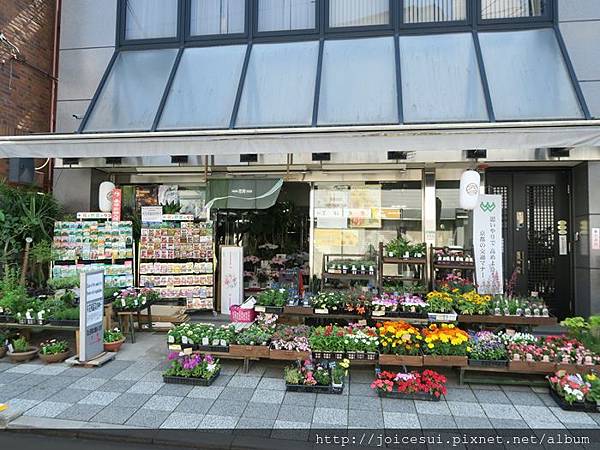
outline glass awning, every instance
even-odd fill
[[[120,51],[110,66],[82,124],[81,131],[85,133],[191,130],[250,129],[272,127],[301,127],[408,124],[463,123],[505,121],[570,120],[586,117],[553,28],[529,30],[373,37],[292,42]]]

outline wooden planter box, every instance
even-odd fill
[[[479,360],[469,359],[467,364],[471,367],[485,367],[506,368],[508,365],[508,360]]]
[[[298,361],[302,361],[308,359],[310,356],[310,352],[303,352],[295,351],[281,350],[269,349],[269,355],[270,359],[275,360]]]
[[[449,367],[464,367],[468,366],[468,361],[467,356],[449,356],[427,355],[423,355],[423,366]]]
[[[258,305],[254,308],[255,312],[260,313],[260,312],[264,313],[275,314],[279,315],[283,314],[284,309],[283,305],[282,307],[272,306],[264,306]]]
[[[597,404],[587,401],[581,402],[577,402],[570,404],[563,399],[553,388],[550,388],[550,395],[560,408],[567,411],[597,412]]]
[[[570,374],[586,374],[594,372],[596,373],[600,373],[600,366],[596,365],[587,365],[567,364],[559,363],[556,367],[556,371],[563,370]]]
[[[233,345],[233,344],[229,346],[229,354],[232,356],[236,356],[252,358],[270,358],[270,350],[268,346],[260,346],[238,345]]]
[[[384,398],[389,398],[411,400],[432,401],[436,402],[440,401],[441,397],[436,397],[433,395],[426,393],[401,393],[396,391],[388,392],[382,392],[378,391],[379,397]]]
[[[213,383],[218,377],[220,373],[220,368],[213,376],[212,378],[208,379],[193,378],[181,377],[169,376],[163,375],[163,379],[164,383],[171,384],[178,384],[200,386],[209,386],[213,384]]]
[[[384,354],[379,354],[379,365],[386,365],[399,366],[404,365],[414,367],[423,367],[423,356],[398,355]]]
[[[516,372],[533,373],[550,374],[556,371],[557,364],[552,362],[541,362],[535,361],[531,362],[525,361],[519,361],[509,360],[508,367],[509,371]]]

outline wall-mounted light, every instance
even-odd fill
[[[171,156],[171,163],[174,164],[187,164],[188,162],[188,156]]]
[[[387,159],[390,160],[397,160],[395,161],[402,160],[407,160],[408,158],[408,152],[402,151],[388,151],[387,155]]]
[[[253,163],[258,162],[258,154],[241,154],[240,157],[240,162],[243,163]]]
[[[487,150],[483,149],[475,149],[471,150],[467,150],[466,153],[466,158],[469,159],[473,159],[477,160],[478,159],[483,159],[487,158]]]

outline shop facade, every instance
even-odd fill
[[[131,190],[174,185],[199,217],[203,214],[216,184],[225,180],[249,184],[258,180],[280,180],[308,215],[298,251],[308,253],[308,275],[322,275],[325,254],[356,255],[377,252],[380,244],[400,236],[435,247],[473,248],[473,214],[459,206],[460,177],[467,168],[481,171],[481,192],[503,195],[504,278],[517,271],[519,293],[540,292],[559,316],[596,314],[600,309],[600,245],[598,209],[592,195],[600,177],[600,80],[600,65],[590,64],[586,38],[574,29],[584,27],[587,33],[600,33],[600,17],[593,7],[576,9],[575,3],[540,0],[535,2],[437,1],[358,1],[276,2],[243,0],[143,2],[112,1],[105,29],[87,29],[98,7],[64,4],[61,49],[64,76],[59,94],[59,134],[0,140],[2,154],[55,158],[54,192],[73,212],[98,210],[98,187],[103,180]],[[255,201],[253,207],[217,206],[210,212],[269,209]],[[236,227],[221,233],[221,244],[235,244]],[[225,215],[224,222],[245,221]],[[238,197],[242,187],[224,197]],[[77,75],[69,80],[67,68]]]

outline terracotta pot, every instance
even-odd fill
[[[118,352],[124,342],[125,342],[126,338],[123,338],[122,340],[109,343],[104,342],[104,351],[109,352]]]
[[[12,363],[26,362],[33,359],[37,356],[38,352],[38,347],[30,347],[27,352],[21,352],[17,353],[13,352],[8,352],[8,355]]]
[[[39,353],[39,357],[44,363],[49,364],[58,363],[62,362],[66,359],[67,359],[70,353],[68,349],[67,351],[62,353],[49,355],[45,354]]]
[[[6,347],[5,349],[2,345],[2,347],[0,347],[0,358],[3,358],[6,354]]]

